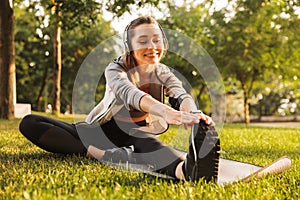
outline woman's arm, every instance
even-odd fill
[[[119,65],[115,63],[111,63],[106,69],[105,72],[105,76],[107,84],[109,88],[114,94],[117,100],[118,101],[122,102],[127,109],[129,110],[132,108],[136,108],[134,109],[140,110],[139,106],[140,98],[146,94],[146,93],[137,88],[129,79],[128,77],[128,73]]]
[[[179,110],[188,112],[197,111],[197,107],[193,99],[191,98],[184,98],[181,103],[179,107]]]
[[[184,111],[178,111],[158,101],[149,95],[145,95],[141,98],[140,103],[140,108],[145,112],[146,112],[162,117],[168,124],[179,125],[185,124],[187,125],[191,125],[197,123],[199,123],[199,115]]]
[[[190,113],[198,110],[196,105],[192,97],[188,94],[186,92],[182,85],[182,82],[170,71],[168,67],[164,65],[160,65],[159,67],[158,74],[159,78],[166,88],[167,96],[171,97],[177,100],[178,102],[179,98],[183,99],[179,101],[180,105],[179,106],[179,110],[184,112],[185,113]],[[207,124],[214,124],[211,118],[208,116],[202,113],[193,114],[198,116],[198,119],[204,120]],[[192,124],[185,124],[184,122],[185,128],[187,128]]]

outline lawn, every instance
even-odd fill
[[[0,170],[1,174],[0,181],[0,199],[126,199],[231,199],[300,199],[300,173],[299,169],[300,163],[300,129],[249,127],[242,125],[225,125],[220,134],[222,148],[221,157],[248,162],[260,165],[265,165],[279,157],[287,155],[293,160],[292,168],[281,174],[268,176],[261,179],[255,179],[248,183],[239,183],[224,185],[218,185],[214,183],[205,184],[201,182],[197,183],[185,182],[176,183],[156,178],[151,176],[133,172],[118,171],[102,165],[98,162],[84,157],[58,155],[46,152],[36,147],[24,138],[18,131],[19,120],[0,120]],[[168,132],[161,136],[162,140],[178,148],[186,149],[188,134],[181,128],[171,128]],[[72,118],[63,117],[62,120],[71,122]]]

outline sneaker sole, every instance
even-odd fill
[[[202,178],[208,182],[212,180],[217,180],[218,176],[218,172],[220,152],[220,141],[217,133],[213,126],[209,126],[204,123],[206,122],[200,121],[199,125],[194,125],[192,129],[190,147],[189,152],[191,152],[195,163],[193,167],[191,175],[189,179],[193,181],[197,181]],[[193,156],[197,154],[197,157]]]

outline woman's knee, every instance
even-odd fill
[[[21,121],[19,125],[19,129],[21,132],[22,133],[28,129],[28,126],[30,126],[34,120],[35,116],[31,114],[27,115],[21,120]]]
[[[145,136],[138,138],[136,138],[134,143],[135,151],[140,153],[144,153],[156,151],[165,147],[166,145],[156,137],[151,134],[146,135],[148,136],[143,135]]]
[[[31,140],[37,138],[38,135],[42,134],[40,133],[44,131],[39,128],[40,126],[40,116],[32,114],[28,114],[30,115],[26,115],[21,121],[19,125],[19,131],[27,138]]]

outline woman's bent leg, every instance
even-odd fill
[[[127,147],[133,145],[134,149],[133,155],[126,155],[127,154],[131,154],[130,151],[125,151],[125,149],[121,148],[117,151],[113,150],[107,152],[105,158],[113,160],[117,162],[116,158],[122,160],[130,158],[134,158],[131,160],[127,160],[130,161],[135,160],[136,162],[153,166],[157,172],[167,174],[171,176],[175,177],[176,166],[186,158],[177,151],[170,147],[162,143],[156,136],[151,133],[141,131],[137,131],[133,134],[129,133],[131,129],[140,127],[139,125],[131,123],[119,122],[112,120],[101,126],[102,129],[107,138],[111,143],[115,145],[105,149],[108,149],[118,147]],[[125,155],[123,159],[120,159],[120,153]],[[102,150],[106,148],[102,148],[96,145],[92,145]]]
[[[76,131],[75,125],[64,122],[47,117],[43,116],[35,115],[28,115],[23,118],[20,124],[19,128],[21,133],[28,139],[33,143],[39,147],[47,151],[55,153],[72,154],[86,154],[86,148],[82,143]]]
[[[179,152],[171,147],[166,145],[160,141],[157,137],[150,133],[142,133],[141,132],[142,136],[135,139],[134,149],[137,154],[138,160],[142,160],[145,164],[149,164],[153,166],[156,170],[157,172],[169,175],[173,177],[176,177],[176,169],[179,163],[180,163],[185,159],[184,154]]]

